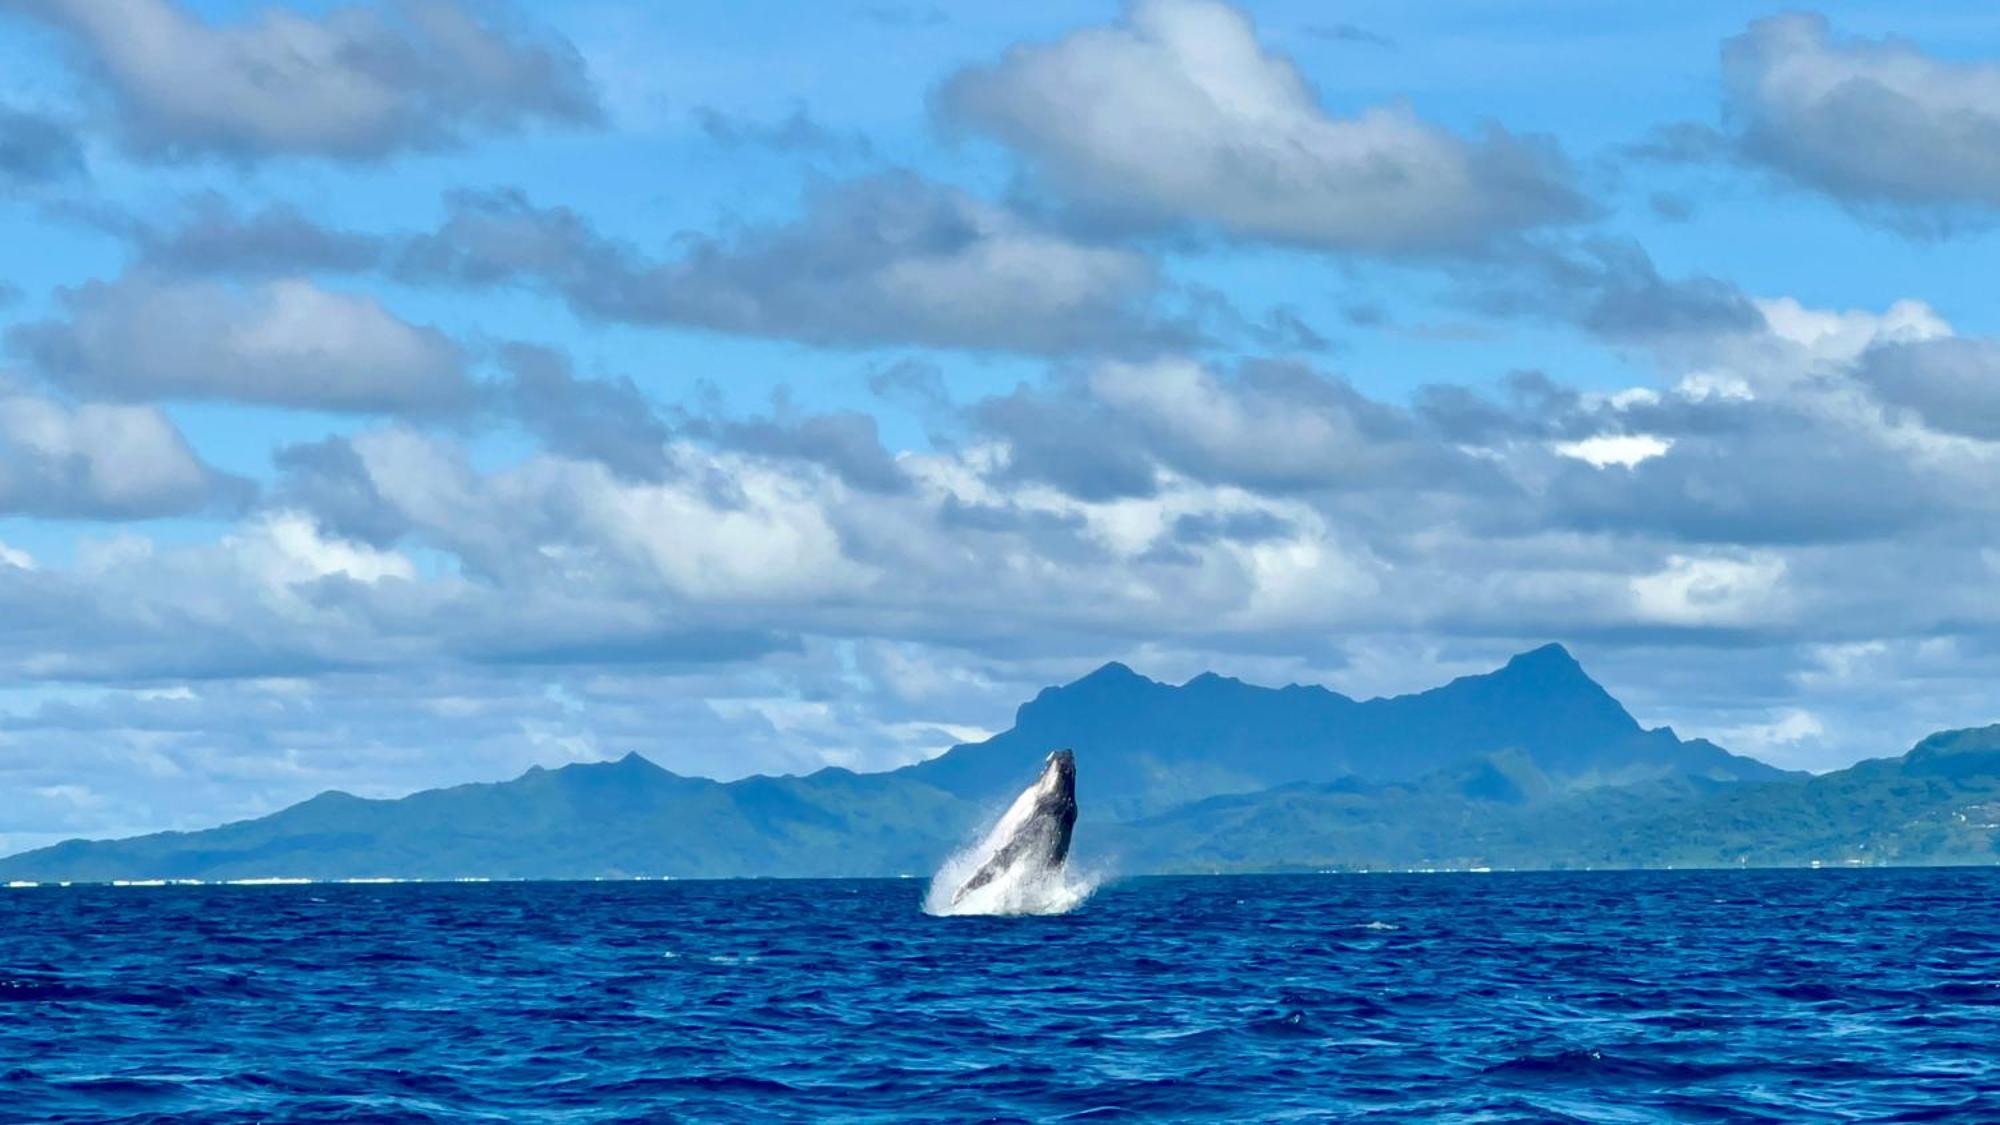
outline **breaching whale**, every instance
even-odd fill
[[[951,896],[954,906],[970,893],[1007,875],[1036,876],[1057,871],[1067,860],[1077,813],[1074,754],[1068,749],[1052,751],[1039,778],[1016,798],[979,850],[989,858]]]

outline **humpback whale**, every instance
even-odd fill
[[[954,906],[970,893],[1008,874],[1035,875],[1059,870],[1068,857],[1076,815],[1074,754],[1067,748],[1051,752],[1039,777],[1015,799],[979,849],[987,858],[951,897]]]

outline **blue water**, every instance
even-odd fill
[[[1195,878],[1115,882],[1066,917],[926,917],[918,881],[30,889],[0,892],[0,1119],[72,1121],[443,1121],[1125,1119],[1508,1121],[2000,1120],[2000,871],[1798,872]]]

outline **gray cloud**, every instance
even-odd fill
[[[1672,192],[1655,192],[1648,196],[1647,205],[1654,216],[1665,221],[1679,223],[1687,222],[1695,216],[1696,206],[1692,199],[1685,195]]]
[[[1465,299],[1480,311],[1497,315],[1553,318],[1568,322],[1610,343],[1667,346],[1762,330],[1764,318],[1750,298],[1732,283],[1710,276],[1663,277],[1645,250],[1634,242],[1596,237],[1573,245],[1549,243],[1495,258],[1460,273]]]
[[[815,119],[803,105],[795,105],[787,115],[773,122],[765,122],[727,113],[710,106],[698,106],[692,112],[697,125],[710,140],[724,148],[762,147],[788,153],[838,158],[866,159],[873,155],[873,146],[864,135],[834,130]]]
[[[1625,154],[1637,159],[1671,164],[1702,163],[1726,159],[1733,155],[1733,143],[1730,137],[1711,126],[1699,122],[1681,121],[1654,127],[1638,142],[1624,147]]]
[[[1480,446],[1502,445],[1512,441],[1586,437],[1600,426],[1575,389],[1561,385],[1540,371],[1510,372],[1502,381],[1503,399],[1499,401],[1471,387],[1436,383],[1419,388],[1415,398],[1414,415],[1450,443]]]
[[[630,378],[580,379],[573,372],[566,357],[550,349],[515,344],[504,351],[503,363],[513,376],[508,389],[512,411],[523,427],[538,437],[544,447],[559,455],[598,461],[625,478],[643,481],[661,481],[673,468],[667,449],[673,432]]]
[[[85,395],[130,399],[217,399],[348,412],[437,412],[464,409],[476,394],[458,347],[436,330],[403,322],[370,297],[328,291],[302,279],[284,279],[242,287],[139,273],[62,292],[65,317],[18,326],[7,340],[50,379]]]
[[[1927,427],[1941,432],[1988,440],[2000,440],[2000,343],[1990,339],[1936,338],[1926,340],[1883,344],[1869,350],[1863,358],[1860,375],[1885,402],[1913,411]]]
[[[401,150],[448,147],[474,134],[512,131],[537,122],[587,126],[601,120],[601,110],[582,60],[571,45],[550,31],[504,21],[453,0],[408,0],[383,6],[340,6],[317,19],[282,7],[266,7],[244,22],[210,23],[171,0],[127,0],[113,5],[85,0],[15,0],[11,6],[63,32],[113,102],[122,139],[138,155],[175,160],[209,154],[244,160],[287,154],[346,159],[379,159]]]
[[[694,421],[687,426],[688,432],[724,448],[763,457],[820,465],[851,486],[869,492],[894,493],[907,491],[911,483],[882,444],[874,417],[851,410],[789,418],[790,411],[768,419],[734,420],[719,419]]]
[[[357,541],[379,548],[388,546],[413,529],[413,520],[393,506],[377,486],[352,443],[343,437],[330,437],[319,441],[280,447],[272,456],[281,480],[271,500],[282,509],[309,511],[322,527],[338,538]]]
[[[886,400],[904,402],[922,411],[936,412],[950,406],[950,398],[941,370],[936,364],[918,359],[904,358],[880,367],[870,372],[867,383],[871,393]]]
[[[1478,250],[1514,231],[1580,219],[1590,210],[1555,144],[1488,126],[1477,137],[1463,137],[1421,120],[1404,104],[1374,107],[1350,118],[1331,117],[1291,62],[1262,48],[1246,16],[1216,0],[1138,0],[1115,26],[1087,28],[1053,43],[1017,45],[994,65],[965,69],[944,85],[938,106],[950,122],[995,138],[1025,158],[1040,183],[1101,214],[1129,222],[1197,225],[1249,240],[1382,254],[1459,253]]]
[[[28,186],[57,182],[82,175],[87,170],[82,146],[70,131],[55,120],[0,103],[0,185]]]
[[[173,222],[150,222],[123,215],[97,216],[99,224],[131,241],[144,264],[158,269],[198,273],[280,276],[322,271],[358,271],[377,267],[385,252],[384,238],[332,228],[315,221],[289,204],[276,204],[245,214],[221,194],[207,193],[185,200]]]
[[[1004,471],[1009,478],[1045,482],[1088,500],[1154,496],[1164,485],[1163,470],[1206,483],[1238,486],[1262,492],[1334,492],[1384,487],[1418,492],[1453,480],[1458,488],[1471,485],[1478,475],[1459,454],[1424,436],[1406,413],[1366,398],[1346,383],[1293,364],[1253,363],[1226,377],[1184,361],[1107,367],[1048,391],[1019,390],[975,404],[971,413],[978,430],[1006,441],[1012,453]]]
[[[536,205],[518,190],[462,191],[447,195],[444,219],[422,233],[367,233],[323,224],[284,204],[245,211],[212,194],[186,200],[164,219],[86,210],[83,219],[130,240],[145,267],[157,272],[274,278],[308,272],[377,272],[408,285],[478,288],[523,287],[555,294],[581,316],[606,321],[788,339],[823,347],[868,348],[904,345],[1041,354],[1153,354],[1227,338],[1278,351],[1322,351],[1331,343],[1287,305],[1248,317],[1219,292],[1171,283],[1147,253],[1072,238],[1015,212],[902,172],[819,186],[808,193],[803,214],[789,222],[743,226],[722,235],[682,234],[659,256],[605,233],[572,208]]]
[[[1915,463],[1872,434],[1782,408],[1750,403],[1724,403],[1695,409],[1692,426],[1647,425],[1647,411],[1625,421],[1638,431],[1673,437],[1672,449],[1629,468],[1595,468],[1574,459],[1564,464],[1549,485],[1550,516],[1585,529],[1652,533],[1683,542],[1746,545],[1830,543],[1870,539],[1937,523],[1951,505],[1952,481]]]
[[[805,214],[792,224],[748,227],[729,237],[687,237],[673,260],[651,261],[631,246],[603,237],[582,217],[564,208],[537,208],[514,192],[456,196],[443,228],[411,242],[394,267],[403,279],[474,285],[527,284],[550,288],[585,315],[622,322],[695,327],[730,333],[785,338],[828,347],[867,347],[900,344],[1042,353],[1081,350],[1152,350],[1192,341],[1194,329],[1158,317],[1152,307],[1165,288],[1151,260],[1132,251],[1076,243],[1005,210],[906,174],[890,174],[820,189],[809,198]]]
[[[1393,38],[1351,23],[1316,23],[1307,25],[1303,29],[1306,34],[1316,38],[1332,42],[1361,45],[1390,50],[1397,50],[1397,43]]]
[[[1951,61],[1934,57],[1903,40],[1836,40],[1825,17],[1809,13],[1793,13],[1760,20],[1723,45],[1723,67],[1729,110],[1740,130],[1735,139],[1739,155],[1850,204],[1934,213],[1938,207],[2000,208],[2000,63]]]

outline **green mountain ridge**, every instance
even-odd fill
[[[0,879],[54,880],[402,877],[406,879],[924,875],[976,833],[1058,745],[1074,747],[1079,757],[1079,859],[1120,872],[1446,867],[1712,866],[1866,862],[1992,863],[2000,807],[2000,727],[1935,734],[1904,755],[1808,778],[1637,722],[1557,645],[1518,655],[1499,670],[1407,696],[1358,701],[1318,687],[1264,688],[1209,674],[1175,687],[1112,664],[1023,704],[1012,729],[904,769],[864,775],[841,769],[723,782],[677,775],[634,753],[619,761],[533,769],[510,781],[453,786],[380,801],[331,791],[267,816],[202,831],[63,843],[0,860]]]

